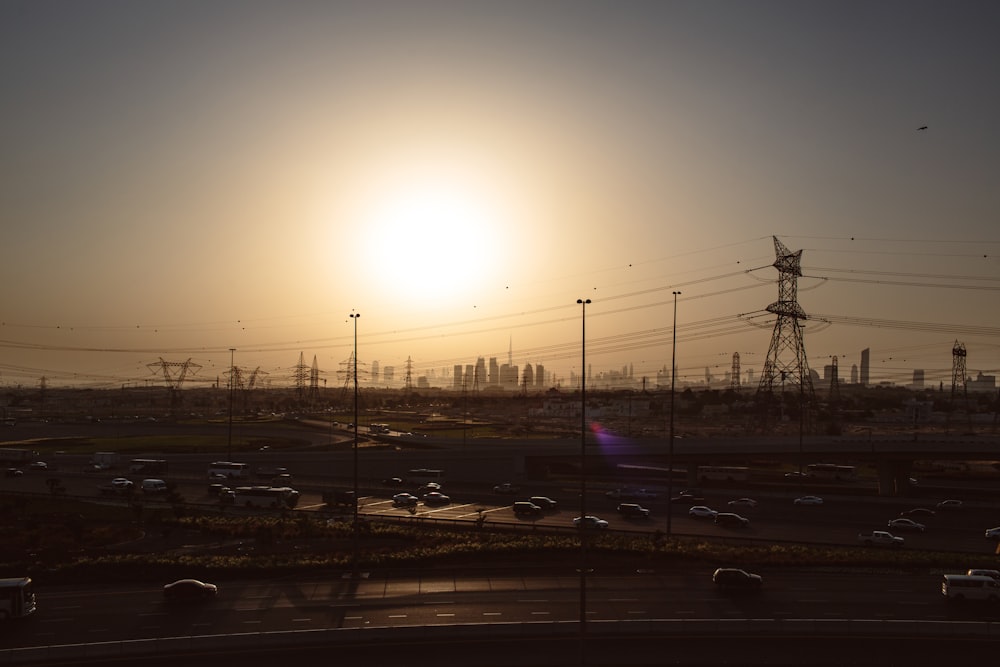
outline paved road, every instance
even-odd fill
[[[206,604],[165,605],[158,585],[39,586],[39,613],[25,622],[0,628],[0,648],[266,631],[574,621],[580,620],[580,578],[570,566],[563,572],[511,574],[453,574],[438,572],[405,577],[375,571],[355,580],[348,572],[326,577],[289,578],[266,581],[221,581],[219,598]],[[974,620],[1000,621],[1000,608],[986,605],[948,605],[940,595],[938,574],[842,573],[807,570],[762,570],[766,586],[760,595],[721,595],[710,581],[711,564],[675,572],[592,573],[587,579],[586,614],[588,622],[664,619],[861,619],[943,621]]]

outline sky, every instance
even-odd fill
[[[162,363],[188,364],[190,386],[218,381],[233,362],[276,386],[291,384],[298,362],[318,366],[324,385],[341,383],[356,343],[358,362],[440,378],[479,357],[543,366],[563,387],[587,365],[591,376],[624,370],[650,379],[671,363],[675,291],[678,380],[694,383],[729,372],[734,354],[760,377],[775,321],[764,309],[778,298],[774,237],[802,256],[797,288],[809,366],[819,370],[837,356],[842,378],[870,347],[872,381],[910,382],[913,368],[925,369],[928,382],[950,384],[955,341],[966,346],[968,375],[1000,373],[1000,85],[1000,3],[964,1],[479,1],[0,0],[0,218],[3,222],[0,316],[0,386],[118,387],[162,380]]]

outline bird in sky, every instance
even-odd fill
[[[919,131],[923,130],[927,130],[928,128],[929,127],[925,125],[918,128],[916,129]]]

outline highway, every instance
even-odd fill
[[[321,576],[259,581],[219,581],[219,598],[205,603],[165,604],[159,585],[135,585],[39,586],[39,612],[29,620],[0,627],[0,648],[258,632],[476,624],[577,621],[580,616],[579,575],[569,566],[563,572],[473,573],[426,572],[412,575],[371,572],[356,580],[347,572]],[[999,621],[1000,607],[982,604],[950,605],[941,598],[938,575],[894,572],[836,572],[817,570],[763,570],[764,590],[758,595],[720,594],[711,582],[711,564],[686,567],[676,572],[592,573],[587,580],[586,618],[589,622],[698,619],[858,619],[932,621]]]

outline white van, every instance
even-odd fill
[[[167,492],[167,486],[165,481],[161,479],[143,479],[141,485],[142,491],[147,494],[159,494]]]
[[[972,575],[945,574],[942,579],[941,590],[946,599],[950,601],[960,601],[971,600],[995,602],[1000,602],[1000,582],[990,576]]]

